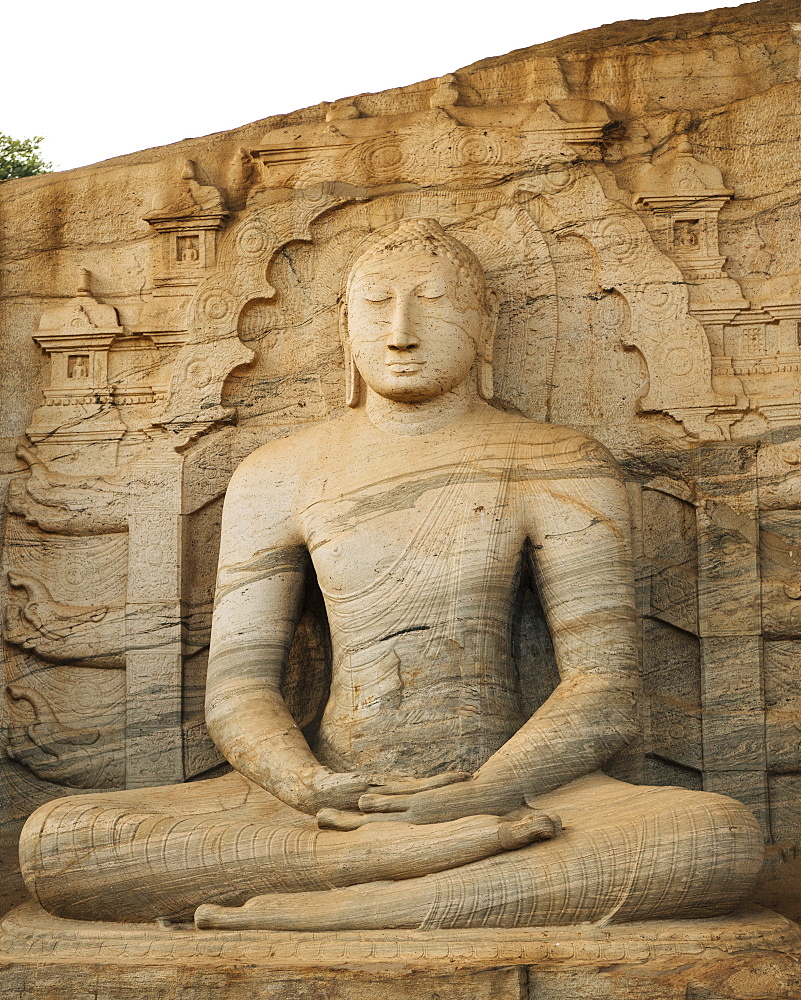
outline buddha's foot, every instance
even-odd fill
[[[330,930],[385,926],[414,926],[414,918],[405,913],[406,896],[417,897],[419,888],[411,889],[411,882],[422,882],[420,876],[452,869],[539,841],[551,839],[561,831],[560,819],[529,808],[524,807],[502,817],[476,816],[446,823],[416,826],[391,823],[369,824],[350,834],[354,856],[361,854],[368,838],[384,857],[383,864],[376,864],[373,880],[362,876],[362,883],[349,886],[344,873],[342,886],[323,891],[266,894],[255,896],[238,908],[209,904],[201,905],[195,912],[195,925],[201,929]],[[388,911],[382,907],[379,916],[369,912],[375,905],[376,894],[397,897],[400,909]],[[349,856],[345,850],[342,857],[342,872],[347,873]],[[408,899],[415,910],[419,901]],[[393,881],[386,881],[388,871]],[[355,863],[354,869],[364,867]]]

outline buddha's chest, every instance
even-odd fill
[[[488,477],[480,471],[462,469],[460,475],[410,475],[324,496],[308,509],[303,520],[308,545],[321,587],[327,597],[355,596],[366,590],[373,594],[373,603],[382,601],[382,592],[391,593],[393,602],[408,600],[424,586],[431,601],[457,586],[465,600],[481,597],[482,591],[507,580],[511,586],[526,533],[524,519],[512,485],[505,477]]]

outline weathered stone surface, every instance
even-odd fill
[[[798,251],[801,32],[790,0],[766,0],[734,10],[607,27],[477,64],[440,80],[347,100],[79,170],[2,184],[4,385],[0,457],[8,488],[2,509],[3,699],[0,705],[0,897],[8,907],[25,899],[15,854],[22,822],[48,801],[23,839],[29,885],[55,913],[120,921],[198,915],[199,926],[336,927],[525,925],[719,912],[744,895],[799,917],[798,689],[801,415],[801,268]],[[793,997],[791,935],[765,964],[750,943],[737,958],[706,953],[635,991],[634,970],[591,975],[499,953],[491,967],[529,965],[529,973],[482,971],[476,981],[409,979],[407,995],[588,996]],[[112,1000],[146,987],[152,995],[377,996],[377,977],[276,979],[257,988],[234,970],[147,972],[145,967],[103,973]],[[10,990],[52,992],[86,976],[82,963],[40,967],[18,952],[6,971]],[[242,700],[241,679],[268,662],[300,731]],[[250,870],[262,841],[241,831],[260,822],[267,859],[305,866],[304,885]],[[631,877],[616,910],[596,876],[605,849]],[[710,791],[741,801],[756,815],[769,846],[761,891],[750,888],[759,845],[745,810]],[[339,844],[326,879],[305,861],[305,836]],[[281,586],[253,604],[263,578],[287,579],[308,564],[316,569],[304,591]],[[627,781],[658,786],[648,813],[635,787],[586,776],[597,765]],[[224,494],[241,461],[226,504],[217,623],[210,630]],[[399,396],[383,376],[410,383],[427,370],[437,392]],[[492,762],[510,738],[520,748],[513,776]],[[235,848],[211,862],[222,816]],[[547,701],[556,686],[567,707],[551,731]],[[508,589],[527,537],[530,568]],[[741,926],[749,942],[769,933],[750,916]],[[436,874],[438,904],[414,892]],[[373,852],[352,875],[358,837]],[[379,500],[393,475],[405,499]],[[569,590],[573,616],[562,617],[559,586]],[[194,930],[194,941],[246,932]],[[440,771],[484,775],[442,784]],[[134,950],[158,948],[140,928]],[[272,725],[282,753],[263,751]],[[275,839],[286,819],[297,843]],[[587,677],[607,690],[586,697]]]
[[[234,931],[199,931],[186,926],[115,925],[55,919],[31,904],[17,909],[2,922],[0,962],[9,996],[60,996],[65,980],[101,1000],[127,1000],[146,988],[153,1000],[187,996],[199,999],[221,995],[235,1000],[268,997],[426,998],[475,997],[490,1000],[557,1000],[576,997],[588,1000],[792,1000],[801,986],[796,953],[801,942],[796,924],[766,911],[753,910],[714,920],[636,922],[625,926],[434,931],[389,931],[318,933]]]
[[[610,454],[586,434],[494,408],[494,345],[500,300],[475,253],[432,217],[395,220],[359,241],[343,278],[339,318],[345,361],[346,414],[255,450],[237,469],[226,491],[206,686],[206,723],[234,773],[182,787],[166,781],[175,749],[159,707],[180,685],[165,686],[174,657],[163,603],[178,586],[176,473],[171,463],[141,463],[129,529],[132,545],[166,556],[129,572],[128,599],[163,616],[155,668],[128,699],[149,707],[134,730],[125,791],[71,797],[40,808],[29,818],[19,843],[26,888],[47,911],[59,917],[118,922],[193,918],[198,929],[304,930],[523,927],[719,915],[749,899],[763,862],[763,836],[753,815],[738,802],[698,791],[630,785],[597,772],[633,741],[638,723],[637,634],[626,485]],[[528,687],[528,648],[510,641],[520,621],[535,616],[549,636],[556,686],[527,720],[521,692]],[[317,629],[331,655],[289,656],[311,595],[317,593]],[[732,754],[741,769],[754,763],[742,744]],[[320,687],[319,706],[301,697],[308,687]],[[722,723],[740,716],[722,699]],[[716,692],[726,685],[710,669],[707,683]],[[283,692],[295,671],[301,690]]]

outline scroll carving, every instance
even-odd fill
[[[77,729],[61,723],[48,700],[32,688],[13,683],[6,688],[7,697],[13,702],[27,702],[33,711],[36,720],[24,727],[24,735],[20,734],[5,748],[6,754],[17,763],[22,765],[44,781],[73,788],[96,788],[119,787],[125,782],[124,760],[121,754],[121,729],[113,727],[94,729]]]
[[[45,584],[31,577],[11,571],[7,576],[10,586],[25,597],[13,596],[9,603],[4,634],[6,640],[27,650],[33,650],[44,660],[63,663],[82,663],[89,666],[108,668],[124,668],[124,652],[125,616],[123,607],[81,607],[54,600]]]
[[[25,480],[13,479],[10,487],[8,503],[10,511],[23,517],[30,524],[34,524],[47,531],[72,535],[93,535],[127,530],[128,495],[129,489],[126,479],[70,475],[50,469],[32,450],[23,445],[18,445],[15,455],[29,466],[30,474]]]
[[[703,327],[690,315],[688,295],[679,270],[654,244],[646,228],[635,212],[607,197],[594,171],[587,166],[569,166],[557,159],[537,178],[521,181],[518,189],[522,199],[541,198],[548,208],[543,223],[562,238],[575,234],[588,241],[597,255],[599,267],[598,282],[602,289],[619,291],[629,305],[630,323],[624,334],[626,346],[636,348],[645,359],[649,374],[648,394],[639,403],[642,412],[666,412],[682,422],[691,433],[705,437],[724,437],[724,432],[709,421],[720,409],[733,404],[735,398],[722,396],[713,388],[711,354]]]

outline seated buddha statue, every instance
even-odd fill
[[[626,493],[619,469],[603,446],[579,432],[490,406],[496,299],[474,254],[432,220],[407,220],[366,240],[349,271],[341,308],[349,407],[344,414],[258,448],[236,471],[226,494],[207,684],[206,716],[210,734],[234,770],[224,776],[177,786],[79,795],[50,802],[31,815],[21,838],[22,869],[31,895],[55,916],[108,921],[188,920],[203,928],[338,929],[516,927],[719,915],[746,899],[762,866],[763,838],[750,810],[725,796],[677,788],[637,786],[606,776],[601,769],[638,734],[638,648]],[[302,731],[281,690],[309,579],[320,585],[330,634],[331,680],[317,723]],[[512,633],[516,605],[524,576],[534,580],[561,678],[550,695],[527,718]]]

